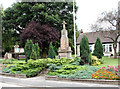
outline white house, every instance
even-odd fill
[[[111,39],[103,37],[107,35],[108,35],[109,32],[109,35],[113,38],[117,37],[116,36],[116,35],[111,33],[108,31],[103,31],[105,32],[99,31],[95,32],[84,33],[82,32],[79,36],[77,40],[77,56],[80,56],[80,42],[83,36],[86,35],[88,39],[91,52],[92,54],[94,50],[94,47],[97,37],[99,37],[103,45],[104,51],[104,56],[110,56],[112,53],[114,56],[113,42]],[[119,37],[117,45],[117,53],[120,52],[120,37]],[[116,31],[115,29],[114,32]]]

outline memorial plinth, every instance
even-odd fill
[[[62,24],[63,24],[63,30],[61,31],[61,35],[60,46],[58,52],[58,54],[60,58],[64,57],[65,58],[72,58],[72,51],[70,46],[69,48],[69,42],[67,30],[66,31],[65,24],[66,24],[64,20]]]

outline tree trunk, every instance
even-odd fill
[[[116,48],[114,50],[114,59],[117,59],[117,55]]]
[[[113,46],[114,52],[114,59],[117,59],[117,54],[116,50],[117,46],[117,42],[114,42]]]

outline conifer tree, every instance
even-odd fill
[[[103,54],[104,56],[103,52],[103,48],[100,38],[97,37],[96,42],[94,48],[93,55],[97,56],[97,58],[100,58],[98,59],[102,58]]]
[[[25,51],[26,61],[25,59],[26,63],[29,58],[30,60],[30,56],[32,51],[32,47],[33,45],[32,40],[27,40],[26,44],[25,45]]]
[[[55,58],[55,53],[52,43],[52,41],[49,46],[49,49],[47,58],[51,58],[51,59]]]
[[[36,60],[37,58],[36,50],[35,49],[35,45],[33,43],[32,49],[31,56],[30,54],[30,59]]]
[[[35,43],[34,47],[36,52],[37,58],[37,59],[40,58],[40,54],[41,50],[38,44],[39,43]]]
[[[82,40],[81,38],[80,47],[80,54],[82,61],[83,59],[85,63],[91,62],[89,61],[90,51],[88,39],[86,36],[83,36]]]

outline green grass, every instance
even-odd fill
[[[120,59],[116,59],[107,57],[103,57],[104,63],[98,66],[99,68],[103,67],[107,67],[107,65],[113,66],[117,66],[118,64],[118,60],[120,60]]]

